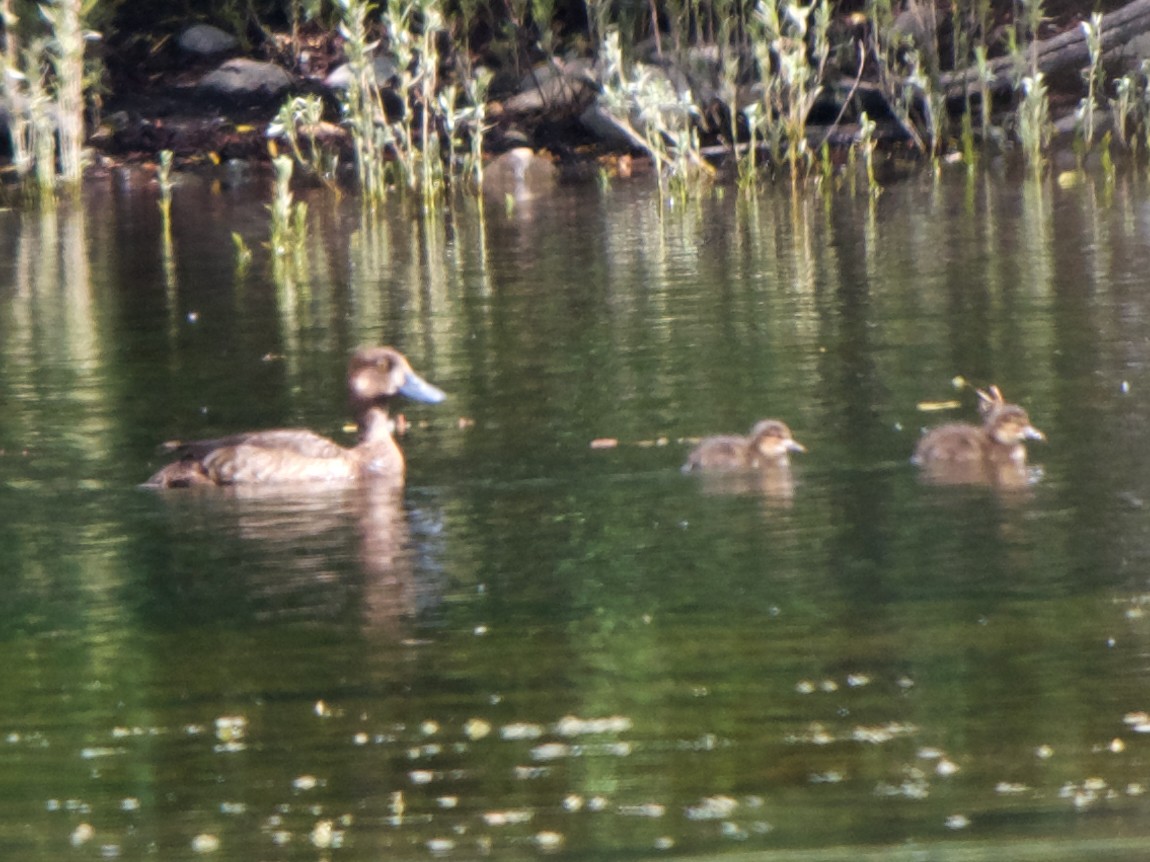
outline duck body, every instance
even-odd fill
[[[1017,485],[1026,483],[1027,452],[1025,442],[1029,440],[1045,440],[1045,435],[1033,426],[1026,411],[1020,406],[1006,402],[997,387],[991,387],[990,393],[979,391],[983,424],[979,426],[968,423],[950,423],[931,429],[923,435],[917,443],[912,462],[924,470],[929,478],[944,483]]]
[[[789,470],[789,453],[807,451],[804,447],[794,439],[788,426],[779,420],[767,419],[757,422],[748,436],[730,435],[716,435],[703,438],[689,454],[682,468],[683,473],[694,472],[772,470]]]
[[[158,488],[326,482],[350,482],[370,478],[381,478],[401,485],[406,470],[403,455],[393,436],[393,427],[387,411],[388,401],[397,395],[434,404],[445,399],[444,393],[417,375],[403,355],[389,346],[358,349],[349,363],[348,384],[352,412],[356,415],[359,437],[357,445],[347,448],[305,429],[275,429],[241,433],[213,439],[165,444],[165,448],[179,457],[158,471],[143,485]]]

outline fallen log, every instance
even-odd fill
[[[1089,51],[1086,34],[1080,25],[1048,39],[1034,42],[1023,49],[1021,58],[1013,56],[999,58],[988,62],[990,77],[986,85],[990,92],[996,94],[1007,93],[1014,89],[1020,60],[1027,71],[1033,66],[1046,77],[1061,71],[1082,69],[1090,63]],[[1127,5],[1102,17],[1101,29],[1103,61],[1109,63],[1124,56],[1131,42],[1150,31],[1150,0],[1134,0]],[[979,74],[976,66],[941,75],[941,85],[948,99],[965,99],[979,92]]]

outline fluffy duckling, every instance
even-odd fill
[[[756,423],[748,436],[730,435],[720,435],[703,438],[690,453],[682,469],[684,473],[696,471],[776,470],[787,470],[789,466],[789,453],[794,452],[806,452],[805,447],[795,440],[789,427],[780,420],[766,419]]]
[[[1027,440],[1046,440],[1045,435],[1032,425],[1027,412],[1020,406],[1006,402],[997,386],[991,386],[988,391],[978,390],[980,414],[984,417],[981,427],[968,423],[949,423],[929,430],[919,440],[911,460],[934,480],[947,483],[1015,485],[1026,484]]]
[[[397,395],[433,404],[445,400],[445,394],[416,374],[403,354],[391,347],[369,347],[358,349],[349,362],[348,386],[351,411],[357,419],[359,441],[351,449],[304,429],[280,429],[240,433],[216,439],[165,444],[165,449],[179,455],[179,459],[158,470],[144,485],[148,487],[164,488],[209,485],[221,486],[310,482],[344,482],[377,476],[401,486],[406,464],[393,435],[393,424],[388,414],[388,402]]]

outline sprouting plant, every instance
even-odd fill
[[[47,56],[55,72],[53,90],[59,146],[60,177],[66,184],[77,185],[83,175],[82,146],[84,138],[83,95],[85,38],[84,19],[94,6],[96,0],[42,0],[39,10],[49,25],[51,36]]]
[[[1130,149],[1132,143],[1127,136],[1127,123],[1131,121],[1137,88],[1137,80],[1134,73],[1128,73],[1115,81],[1115,97],[1109,101],[1113,120],[1114,131],[1120,145]]]
[[[702,158],[694,122],[698,112],[689,92],[677,90],[661,71],[643,67],[630,72],[624,66],[618,31],[610,30],[602,48],[604,67],[602,103],[622,127],[632,129],[632,118],[635,122],[634,135],[641,142],[654,162],[661,193],[669,187],[680,194],[711,177],[711,171]]]
[[[293,160],[286,156],[278,156],[273,159],[273,166],[275,171],[273,196],[269,208],[271,215],[270,242],[273,258],[280,259],[302,255],[306,233],[306,202],[294,202],[291,186],[293,167]]]
[[[377,120],[386,116],[379,83],[376,79],[372,45],[369,38],[367,19],[369,4],[360,0],[334,0],[340,19],[339,30],[344,39],[344,48],[349,74],[349,81],[341,105],[352,139],[355,156],[355,171],[361,193],[369,204],[381,201],[386,197],[385,153],[386,143],[381,127]]]
[[[871,197],[877,197],[881,192],[881,187],[877,181],[874,162],[874,155],[876,143],[874,139],[874,132],[877,124],[863,111],[860,120],[858,146],[863,155],[869,190]]]
[[[806,138],[806,119],[821,91],[820,81],[829,52],[829,3],[819,0],[807,7],[781,0],[771,0],[757,5],[751,23],[753,29],[752,42],[763,83],[763,109],[757,119],[762,123],[756,131],[762,133],[779,159],[789,164],[793,176],[811,164],[812,156]]]
[[[159,154],[159,160],[157,178],[160,194],[159,206],[165,228],[170,230],[170,220],[173,185],[171,175],[173,164],[173,154],[171,150],[162,150]]]
[[[246,272],[250,265],[252,258],[252,252],[246,243],[242,235],[237,232],[233,232],[231,236],[236,254],[236,273],[241,276]]]
[[[1047,88],[1041,72],[1033,76],[1024,77],[1022,81],[1023,98],[1019,106],[1017,119],[1019,135],[1027,162],[1033,171],[1040,172],[1044,165],[1044,153],[1051,134]]]
[[[328,149],[321,146],[316,139],[322,127],[324,106],[321,98],[314,95],[290,98],[281,107],[267,133],[269,137],[286,139],[296,162],[331,188],[335,188],[335,181],[339,158]]]
[[[1102,68],[1102,35],[1101,31],[1102,17],[1101,13],[1095,12],[1089,22],[1083,21],[1080,25],[1085,35],[1090,61],[1088,67],[1082,72],[1087,88],[1087,93],[1078,106],[1076,114],[1078,128],[1081,135],[1084,149],[1088,151],[1093,143],[1095,121],[1094,116],[1096,104],[1096,91],[1101,88],[1104,82],[1104,72]]]
[[[980,120],[980,130],[984,143],[988,140],[990,131],[992,105],[990,87],[994,77],[988,59],[986,45],[978,45],[974,50],[977,72],[979,96]]]

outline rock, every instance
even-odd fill
[[[549,63],[541,65],[521,81],[516,93],[503,101],[503,111],[510,115],[545,113],[552,119],[563,117],[577,116],[594,100],[598,87],[594,77],[594,68],[590,60],[575,60],[567,62],[554,59]]]
[[[281,98],[291,87],[293,82],[291,76],[280,67],[270,63],[241,58],[225,61],[220,67],[204,76],[197,86],[198,94],[207,98],[248,105],[272,102]]]
[[[240,42],[234,36],[219,28],[208,24],[195,24],[184,30],[177,38],[177,45],[182,52],[202,58],[214,57],[237,50]]]
[[[483,194],[489,198],[502,200],[510,197],[517,201],[524,201],[549,192],[556,186],[557,168],[547,159],[537,155],[529,148],[521,147],[509,151],[496,158],[483,170]]]
[[[372,69],[376,85],[380,87],[386,87],[398,74],[398,68],[391,56],[377,55],[372,59]],[[333,90],[347,90],[351,80],[350,64],[344,63],[332,70],[324,80],[324,85]]]

